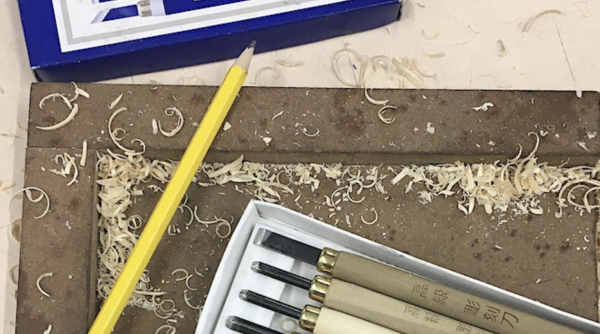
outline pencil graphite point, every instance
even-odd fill
[[[241,54],[235,61],[232,66],[233,67],[237,66],[241,67],[244,71],[247,71],[249,67],[251,59],[253,55],[256,43],[257,42],[253,40],[249,45]]]

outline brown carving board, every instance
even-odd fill
[[[242,91],[227,119],[233,127],[219,133],[206,160],[228,162],[244,153],[246,160],[269,163],[334,163],[381,166],[380,170],[394,176],[386,167],[410,163],[473,162],[502,160],[515,155],[521,143],[527,153],[535,142],[528,132],[548,131],[539,148],[540,159],[551,163],[594,164],[600,155],[600,139],[587,139],[586,132],[600,132],[600,95],[585,91],[581,100],[572,92],[381,90],[373,91],[372,96],[389,99],[399,109],[389,114],[397,119],[390,125],[383,124],[377,117],[379,107],[368,103],[361,89],[263,88],[245,87]],[[40,83],[32,85],[25,185],[46,189],[52,203],[50,212],[43,219],[34,219],[43,209],[43,205],[25,201],[23,220],[17,318],[17,334],[42,333],[50,323],[58,334],[85,333],[97,310],[95,269],[97,254],[95,164],[96,151],[116,148],[108,136],[109,104],[123,93],[123,98],[116,107],[128,107],[115,120],[113,126],[126,129],[125,145],[137,137],[147,144],[146,157],[153,159],[179,159],[216,91],[215,87],[108,85],[95,84],[79,85],[91,94],[90,99],[78,97],[79,113],[71,123],[56,131],[40,131],[35,126],[46,126],[64,119],[68,111],[57,101],[48,101],[43,111],[38,106],[40,99],[51,93],[64,93],[72,97],[72,85]],[[344,204],[340,213],[330,218],[322,199],[336,188],[335,182],[324,178],[315,193],[307,187],[293,187],[295,194],[284,196],[280,204],[330,223],[344,229],[433,263],[586,318],[598,321],[595,242],[595,214],[579,215],[569,208],[563,218],[555,219],[556,199],[552,194],[541,198],[545,214],[516,217],[500,224],[479,207],[467,217],[457,209],[456,198],[435,197],[431,204],[421,205],[416,191],[405,193],[403,184],[386,186],[390,199],[369,189],[363,204]],[[186,315],[176,323],[177,333],[194,333],[197,314],[183,303],[181,292],[185,287],[175,282],[170,273],[176,268],[198,269],[206,271],[205,278],[195,277],[192,284],[199,289],[190,293],[191,301],[199,304],[203,301],[228,240],[218,238],[213,228],[196,224],[176,236],[165,235],[148,268],[153,284],[168,292]],[[198,206],[201,217],[223,216],[239,219],[251,196],[237,192],[232,184],[221,187],[204,188],[193,186],[188,191],[190,202]],[[88,163],[80,172],[77,184],[67,187],[67,179],[48,172],[57,153],[81,153],[83,139],[88,141]],[[115,333],[152,333],[165,322],[151,312],[127,308],[119,321]],[[166,107],[178,107],[186,117],[183,130],[172,139],[152,134],[151,119],[160,119],[166,128],[175,125],[175,119],[163,115]],[[128,212],[148,217],[159,195],[147,191]],[[52,297],[43,297],[36,287],[36,279],[45,272],[54,272],[42,282]],[[378,212],[378,222],[372,226],[361,223],[360,216],[371,219],[371,208]],[[486,102],[495,103],[490,110],[477,112],[471,109]],[[183,225],[189,217],[177,214],[172,223]],[[429,121],[436,131],[432,135],[425,130]],[[577,141],[585,141],[589,151],[582,150]],[[268,147],[261,137],[272,137]]]

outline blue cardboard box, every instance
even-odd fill
[[[21,16],[31,67],[40,81],[95,81],[235,58],[253,39],[258,41],[256,52],[270,51],[380,27],[399,19],[401,14],[402,0],[19,0]]]

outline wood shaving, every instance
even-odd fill
[[[469,29],[471,29],[474,33],[478,34],[482,31],[481,30],[472,25],[468,25]]]
[[[16,241],[20,243],[21,241],[21,235],[22,219],[16,219],[11,225],[11,234],[12,236],[15,240]]]
[[[54,93],[48,95],[41,99],[39,103],[39,107],[40,109],[44,109],[45,102],[50,99],[55,100],[56,98],[60,98],[67,106],[71,111],[73,108],[73,106],[69,100],[65,95],[56,93]]]
[[[180,276],[175,278],[175,281],[183,281],[187,279],[190,276],[187,270],[182,268],[178,268],[180,269],[176,269],[171,272],[171,275],[175,275],[175,274],[180,272],[184,274]]]
[[[228,131],[232,127],[230,123],[226,121],[223,126],[223,131]]]
[[[489,102],[486,102],[482,105],[477,107],[473,107],[472,109],[477,112],[480,111],[488,111],[488,109],[494,107],[494,104]]]
[[[176,328],[173,326],[169,324],[165,324],[157,328],[157,329],[154,334],[176,334]]]
[[[51,332],[53,328],[53,327],[50,323],[45,331],[44,329],[44,332],[41,334],[51,334]]]
[[[369,89],[365,88],[364,91],[366,99],[372,104],[377,105],[385,105],[390,101],[388,100],[376,100],[370,97],[368,91],[373,89]]]
[[[174,136],[183,128],[184,124],[184,117],[180,110],[175,107],[165,108],[165,114],[168,116],[172,116],[176,115],[178,119],[177,124],[175,128],[169,131],[166,131],[162,128],[160,120],[158,122],[158,129],[161,133],[163,135],[167,137],[172,137]]]
[[[274,120],[278,117],[282,116],[284,112],[285,111],[280,111],[280,112],[273,116],[272,119],[273,120]]]
[[[429,53],[424,50],[422,50],[422,53],[429,58],[436,59],[437,59],[445,57],[445,53],[441,52],[435,53]]]
[[[54,162],[62,166],[61,170],[52,169],[49,171],[59,176],[67,177],[72,174],[72,178],[67,184],[67,186],[71,186],[73,184],[78,182],[77,180],[79,172],[78,169],[75,157],[72,156],[67,153],[55,155]]]
[[[221,221],[216,225],[215,230],[216,233],[219,238],[224,239],[230,236],[232,231],[232,227],[230,222],[226,221]],[[224,234],[220,232],[221,227],[225,227],[226,229],[226,233],[224,233]]]
[[[522,32],[526,32],[529,31],[535,21],[541,17],[545,15],[555,14],[557,15],[561,15],[564,13],[560,10],[554,9],[549,9],[551,10],[546,10],[539,13],[530,18],[523,26],[522,28]]]
[[[27,187],[20,190],[13,195],[10,201],[12,202],[13,199],[19,194],[24,192],[25,193],[28,200],[34,203],[38,203],[39,202],[44,198],[46,199],[46,207],[43,213],[38,216],[34,217],[34,219],[38,219],[42,218],[49,212],[50,208],[50,201],[47,193],[43,190],[37,187]],[[41,193],[39,197],[35,200],[32,196],[31,190],[39,191]]]
[[[87,149],[88,145],[87,144],[87,140],[84,140],[82,144],[82,153],[79,165],[82,167],[84,167],[86,166],[87,154]]]
[[[347,56],[351,65],[356,67],[355,63],[360,65],[359,71],[362,72],[364,67],[364,61],[358,52],[346,46],[345,47],[337,51],[333,54],[331,64],[331,68],[334,74],[339,81],[344,84],[351,87],[360,87],[362,83],[362,76],[358,82],[352,82],[345,79],[342,75],[340,71],[341,67],[340,60],[344,57],[342,56]],[[353,72],[354,74],[354,67]]]
[[[425,30],[427,29],[423,29],[421,33],[422,33],[422,35],[425,39],[430,40],[436,39],[439,35],[440,34],[439,30],[435,30],[437,31],[431,33],[427,31]]]
[[[120,94],[119,96],[108,105],[108,108],[111,110],[120,102],[123,97],[124,94]]]
[[[74,102],[79,96],[83,96],[84,98],[89,99],[90,98],[90,94],[84,90],[78,87],[76,83],[75,82],[71,82],[74,86],[74,97],[69,100],[70,102]]]
[[[284,59],[277,59],[275,62],[280,65],[284,67],[300,67],[304,65],[304,63],[302,60]]]
[[[393,123],[395,121],[395,117],[385,117],[384,115],[386,111],[392,109],[392,110],[396,110],[397,108],[394,106],[385,106],[380,109],[379,109],[377,113],[378,117],[383,123],[388,124],[388,125]]]
[[[586,151],[589,152],[589,148],[588,150],[587,145],[585,142],[578,141],[580,142],[577,142],[577,145]]]
[[[423,77],[430,78],[437,78],[437,74],[435,73],[429,73],[422,69],[417,60],[415,59],[412,60],[413,67],[417,73]],[[423,94],[424,100],[426,100],[425,94],[424,96]]]
[[[364,216],[362,214],[361,216],[361,220],[364,224],[368,225],[372,225],[376,223],[378,219],[378,214],[375,208],[371,208],[370,212],[371,211],[374,215],[374,218],[370,221],[365,220]]]
[[[185,280],[186,287],[190,290],[195,291],[198,289],[196,288],[191,287],[189,282],[190,280],[193,276],[193,274],[191,274],[187,276]]]
[[[19,269],[19,265],[15,265],[11,267],[9,271],[9,277],[11,281],[14,285],[18,285],[18,279]]]
[[[134,150],[124,147],[117,138],[114,131],[112,129],[112,123],[115,117],[125,110],[126,112],[128,108],[122,107],[112,113],[109,119],[108,124],[108,129],[110,137],[114,144],[120,149],[127,155],[135,156],[143,154],[145,152],[146,146],[144,142],[139,139],[134,139],[130,142],[133,143],[138,142],[142,148],[142,152],[135,152]]]
[[[13,182],[8,182],[4,183],[1,183],[0,187],[0,191],[6,191],[12,189],[16,184]]]
[[[46,291],[41,288],[40,284],[42,279],[49,277],[53,277],[54,274],[52,272],[48,272],[41,275],[40,275],[36,281],[36,284],[37,288],[44,296],[49,297],[51,296],[46,292]]]
[[[272,138],[270,137],[263,137],[261,138],[267,147],[268,146],[269,146],[272,141]]]
[[[306,128],[305,127],[301,127],[300,129],[303,134],[308,137],[315,137],[319,135],[320,134],[320,130],[318,127],[315,132],[315,133],[310,134]]]
[[[72,107],[68,116],[62,121],[58,123],[51,126],[44,127],[38,126],[36,126],[37,129],[45,131],[49,131],[58,129],[63,127],[72,121],[77,114],[79,109],[78,104],[74,103]]]
[[[507,52],[503,41],[500,39],[499,38],[496,42],[497,49],[498,51],[498,55],[499,57],[503,57],[505,56]]]
[[[152,133],[153,135],[157,135],[158,133],[158,124],[156,119],[152,119],[151,122],[152,129]]]
[[[281,77],[279,72],[276,68],[269,66],[265,67],[263,67],[258,70],[255,75],[255,83],[260,86],[264,86],[265,84],[261,81],[262,77],[265,72],[273,72],[273,76],[272,83],[274,83],[278,82]]]
[[[431,134],[434,134],[435,132],[435,128],[433,127],[431,122],[428,122],[427,124],[426,131]]]
[[[587,131],[586,135],[588,139],[592,139],[596,137],[597,136],[597,132],[595,131],[591,132],[593,131]]]
[[[189,299],[189,297],[187,294],[188,290],[184,290],[184,301],[188,307],[189,307],[195,310],[202,310],[203,307],[199,305],[198,306],[192,305],[192,304]]]
[[[392,63],[400,74],[407,78],[414,86],[416,88],[424,88],[424,85],[420,78],[411,71],[410,69],[395,58],[392,58]]]

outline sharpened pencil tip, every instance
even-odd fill
[[[254,272],[260,272],[261,261],[260,263],[260,261],[256,261],[252,263],[251,268]]]
[[[257,42],[255,41],[257,40],[252,40],[247,48],[255,48]]]

